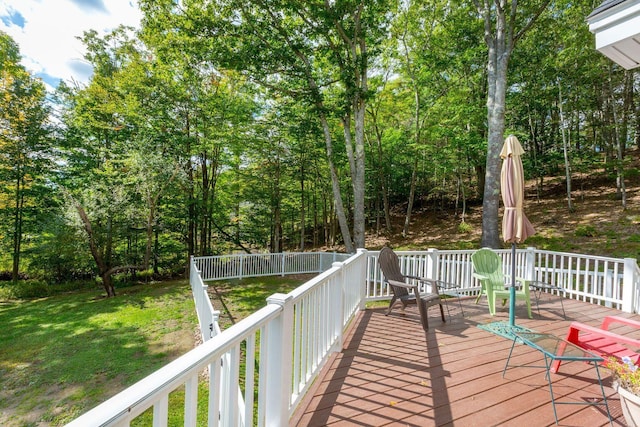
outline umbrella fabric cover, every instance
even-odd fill
[[[502,225],[503,238],[505,242],[522,243],[528,237],[534,234],[535,230],[527,218],[523,210],[524,196],[524,176],[521,156],[524,152],[523,148],[518,140],[515,136],[511,135],[506,138],[500,155],[503,160],[501,172],[501,187],[502,197],[505,208]]]

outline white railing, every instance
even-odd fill
[[[337,262],[328,270],[288,294],[275,294],[268,298],[266,306],[219,334],[213,336],[201,345],[71,422],[68,427],[113,426],[129,426],[131,421],[148,411],[144,416],[150,417],[153,426],[167,426],[169,422],[169,395],[179,389],[184,389],[184,425],[233,426],[253,425],[262,426],[285,426],[306,391],[332,352],[342,349],[342,332],[358,309],[364,307],[364,287],[362,283],[366,262],[366,251],[361,250],[344,262]],[[200,376],[208,371],[207,420],[197,420],[197,406],[204,398],[198,398]],[[201,290],[202,284],[193,288]]]
[[[349,258],[348,254],[299,252],[299,253],[238,254],[194,258],[197,267],[200,272],[203,281],[249,277],[255,277],[307,273],[320,273],[330,268],[332,263],[338,261],[344,261]]]
[[[578,254],[538,250],[534,248],[516,250],[516,276],[552,284],[562,288],[561,294],[565,297],[602,305],[628,312],[638,312],[640,308],[640,270],[634,258],[621,259]],[[473,276],[471,257],[475,250],[445,251],[431,249],[427,251],[397,251],[404,274],[433,278],[457,285],[459,293],[471,295],[478,293],[481,285]],[[369,251],[367,273],[367,300],[386,299],[390,298],[390,290],[384,285],[377,261],[378,252]],[[511,249],[495,250],[502,258],[505,276],[511,275],[512,256]]]
[[[529,250],[527,264],[534,271],[534,279],[555,285],[562,288],[562,296],[629,312],[637,311],[638,298],[636,292],[639,277],[636,259],[620,259],[588,255],[535,250]]]
[[[190,258],[190,286],[191,286],[202,339],[205,342],[218,333],[220,329],[217,321],[219,316],[219,312],[215,310],[212,304],[207,291],[208,287],[203,281],[197,265],[194,261],[194,257]]]
[[[383,283],[377,260],[377,252],[360,251],[343,262],[332,262],[330,269],[325,257],[303,256],[300,263],[290,254],[258,258],[244,255],[221,257],[194,258],[192,262],[191,283],[201,328],[208,337],[203,344],[73,421],[69,426],[128,426],[131,420],[150,409],[154,426],[168,426],[169,393],[184,387],[184,426],[287,426],[289,418],[332,352],[341,350],[343,329],[367,300],[389,298],[389,290]],[[516,252],[517,276],[549,282],[562,288],[561,295],[637,313],[640,299],[640,270],[635,259],[618,259],[538,250],[527,248]],[[203,279],[214,272],[231,277],[246,277],[249,270],[257,276],[315,272],[315,269],[329,268],[288,294],[274,294],[266,301],[268,305],[221,333],[217,324],[217,315],[208,299]],[[461,293],[476,294],[481,288],[472,275],[471,251],[430,251],[398,252],[403,270],[406,274],[429,277],[457,284]],[[199,375],[208,371],[207,420],[197,420]],[[506,274],[510,274],[511,250],[500,250]],[[274,263],[284,267],[273,269]],[[330,254],[332,260],[340,255]]]

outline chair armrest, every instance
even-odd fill
[[[434,279],[427,278],[418,276],[410,275],[405,275],[404,277],[411,279],[417,280],[421,282],[435,284],[437,281]]]
[[[416,285],[398,281],[394,280],[387,280],[387,284],[388,283],[391,285],[405,288],[410,289],[412,289],[417,286]]]
[[[640,330],[640,322],[630,319],[623,318],[618,316],[606,316],[603,320],[601,327],[604,330],[608,330],[610,325],[615,323],[619,323],[624,325],[633,327]]]
[[[435,280],[434,282],[439,289],[451,290],[452,289],[457,289],[461,288],[461,286],[454,283],[447,282],[440,280]]]
[[[481,281],[486,280],[488,280],[488,277],[480,274],[478,273],[473,273],[473,277]]]
[[[640,340],[631,338],[605,330],[578,322],[572,322],[569,327],[569,330],[567,336],[567,341],[574,343],[579,345],[579,336],[581,332],[591,333],[611,340],[617,343],[632,346],[636,349],[640,349]]]
[[[437,280],[418,276],[408,275],[403,276],[408,279],[412,279],[430,285],[431,289],[431,293],[439,293],[438,290],[439,286]]]

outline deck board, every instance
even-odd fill
[[[426,334],[421,328],[416,309],[409,307],[404,315],[397,313],[385,317],[385,308],[368,309],[361,312],[346,333],[343,351],[334,355],[291,418],[290,426],[301,427],[332,426],[519,426],[556,426],[544,369],[511,365],[544,365],[541,353],[523,345],[516,346],[508,369],[503,379],[503,370],[512,342],[482,329],[476,325],[496,321],[508,321],[507,307],[498,307],[496,316],[490,317],[485,300],[476,305],[473,298],[463,299],[464,318],[457,304],[448,304],[452,316],[443,324],[436,309],[430,309],[430,329]],[[571,320],[598,326],[605,315],[617,315],[640,320],[639,316],[574,300],[563,300],[567,318],[563,318],[559,297],[543,295],[540,301],[540,316],[533,302],[532,311],[533,319],[527,319],[525,306],[519,304],[516,311],[516,324],[536,331],[552,333],[564,338]],[[552,374],[554,393],[557,401],[603,400],[593,366],[580,362],[563,362],[560,374]],[[609,426],[604,406],[556,405],[560,426]],[[618,397],[611,387],[609,370],[600,368],[614,426],[625,426]],[[622,333],[630,332],[625,326],[612,330]]]

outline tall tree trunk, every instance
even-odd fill
[[[566,187],[568,208],[569,212],[573,212],[572,198],[571,187],[572,182],[571,171],[571,166],[569,156],[569,143],[567,140],[564,117],[563,109],[563,105],[562,90],[560,81],[558,79],[558,102],[559,110],[560,126],[563,143],[563,148],[565,167]]]
[[[546,7],[549,1],[545,0],[516,34],[515,29],[518,4],[517,0],[482,0],[473,0],[484,22],[484,39],[488,49],[487,70],[488,76],[487,107],[488,141],[483,202],[481,246],[496,248],[500,247],[498,212],[499,205],[500,159],[499,154],[504,141],[506,90],[509,60],[516,42],[534,23]]]
[[[635,71],[631,71],[632,75],[632,90],[632,101],[633,103],[632,108],[635,114],[635,135],[634,142],[636,146],[640,146],[640,102],[634,102],[634,94],[636,93],[633,88],[636,81],[640,78],[640,74]]]
[[[209,217],[208,209],[209,189],[209,180],[208,167],[209,159],[206,152],[202,152],[200,156],[201,192],[200,210],[199,214],[200,220],[199,244],[200,250],[200,254],[204,256],[208,255],[207,234],[207,220]]]
[[[619,131],[617,109],[615,103],[612,80],[612,64],[609,65],[609,104],[611,109],[613,120],[613,137],[616,150],[616,165],[617,177],[616,181],[617,185],[617,192],[622,204],[623,209],[627,209],[626,190],[624,172],[624,149],[622,140],[626,137],[620,135],[620,129]]]
[[[366,105],[363,97],[367,90],[365,77],[361,86],[362,94],[357,97],[354,110],[355,122],[355,159],[356,171],[355,175],[352,179],[354,190],[354,242],[356,248],[365,248],[365,154],[364,127]],[[365,68],[364,73],[367,73]]]
[[[305,241],[306,229],[305,225],[306,221],[305,200],[305,170],[304,161],[301,161],[300,170],[300,188],[301,192],[300,207],[300,244],[299,246],[301,251],[304,251],[305,247]]]
[[[172,175],[155,194],[148,194],[147,199],[147,203],[149,210],[146,226],[146,247],[142,269],[148,270],[152,252],[152,248],[154,237],[154,227],[155,229],[155,245],[156,249],[155,253],[157,254],[159,244],[158,239],[157,221],[156,214],[158,203],[162,193],[173,181],[177,175],[178,171],[178,167],[176,167]],[[154,273],[157,274],[157,256],[154,256]]]
[[[186,149],[187,157],[185,167],[187,175],[187,210],[188,214],[187,225],[187,263],[186,274],[189,275],[189,260],[190,256],[195,255],[195,226],[196,209],[195,202],[195,186],[191,153],[190,117],[188,112],[186,112],[185,117]]]
[[[364,131],[368,85],[367,67],[368,63],[366,40],[361,21],[365,3],[360,0],[350,16],[350,34],[345,28],[340,20],[335,20],[334,23],[337,36],[342,40],[342,46],[334,45],[333,52],[342,74],[347,81],[346,85],[350,84],[354,87],[346,92],[355,124],[355,130],[354,134],[355,146],[351,145],[351,131],[345,127],[345,137],[351,172],[351,180],[353,192],[353,242],[347,245],[347,252],[353,252],[354,248],[365,248],[365,144]],[[328,2],[324,2],[328,13],[334,13],[333,6]],[[350,111],[345,114],[350,125]]]
[[[112,267],[113,255],[113,218],[110,212],[107,216],[106,225],[106,234],[103,260],[107,270]]]
[[[159,275],[158,255],[160,251],[159,236],[159,228],[156,223],[156,226],[154,232],[154,239],[153,262],[153,272],[155,276]]]
[[[74,202],[77,211],[80,217],[87,235],[89,242],[90,251],[98,270],[100,277],[101,277],[103,286],[107,294],[107,297],[112,297],[116,295],[114,287],[110,277],[109,269],[97,245],[95,235],[92,228],[91,222],[83,207],[79,203]]]
[[[392,234],[393,230],[390,215],[390,206],[388,196],[388,192],[386,176],[387,176],[383,153],[382,144],[382,134],[378,125],[377,116],[377,109],[370,112],[371,120],[370,126],[373,127],[376,138],[377,169],[378,175],[378,179],[380,183],[380,191],[382,200],[385,219],[386,230],[387,234]]]
[[[507,75],[508,54],[505,50],[505,46],[498,47],[493,42],[489,49],[488,71],[489,81],[489,86],[487,102],[487,120],[489,129],[483,200],[481,247],[500,248],[498,213],[500,189],[500,159],[499,155],[503,143],[505,122],[506,79]]]
[[[313,189],[312,193],[313,217],[313,235],[312,242],[314,248],[318,247],[319,243],[319,230],[318,211],[317,196],[318,198],[317,191],[317,185],[312,182]]]
[[[480,164],[476,164],[474,167],[475,177],[476,175],[477,187],[476,196],[479,198],[483,197],[485,184],[485,180],[486,176],[485,172],[486,162],[485,165]]]
[[[150,200],[149,203],[149,213],[147,218],[146,231],[146,245],[143,263],[143,269],[148,271],[152,252],[152,250],[155,219],[156,214],[155,211],[156,208],[155,203]]]
[[[417,180],[418,159],[415,155],[414,160],[412,167],[412,172],[410,182],[410,190],[408,199],[407,210],[405,216],[404,224],[402,234],[402,236],[406,238],[408,234],[412,212],[414,200],[415,200],[415,192]]]
[[[626,154],[626,150],[628,135],[629,124],[633,109],[633,72],[625,69],[624,76],[623,99],[623,113],[620,130],[620,140],[622,152]]]
[[[18,179],[16,181],[15,204],[14,220],[13,247],[13,255],[12,278],[14,283],[18,281],[19,275],[20,258],[22,237],[23,212],[24,200],[24,194],[23,190],[24,186],[24,178],[22,173],[19,173]],[[21,168],[20,164],[18,167]]]
[[[321,123],[325,140],[326,150],[331,179],[334,201],[335,210],[341,232],[344,240],[345,248],[348,253],[354,252],[354,248],[348,223],[343,204],[339,179],[335,165],[333,161],[333,146],[331,134],[328,122],[326,116],[321,113],[320,115]]]
[[[417,84],[415,73],[411,69],[411,76],[413,81],[414,101],[415,102],[414,109],[414,141],[415,147],[418,147],[421,141],[421,125],[420,114],[421,106],[420,89]],[[415,195],[415,191],[417,179],[418,156],[416,155],[413,163],[408,203],[405,218],[402,236],[406,238],[408,235]],[[408,50],[405,44],[405,50],[408,63],[409,61]]]
[[[274,174],[274,184],[273,203],[272,207],[273,211],[273,226],[272,249],[273,254],[282,252],[282,219],[281,210],[280,177],[280,164],[279,159],[276,159]]]

